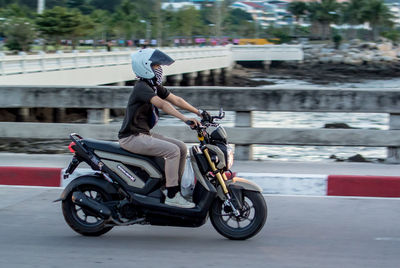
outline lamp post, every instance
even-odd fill
[[[140,20],[141,23],[145,23],[146,25],[146,33],[145,37],[147,42],[149,42],[151,27],[150,29],[151,25],[150,22],[145,21],[147,20]]]
[[[254,21],[255,27],[255,38],[258,39],[259,37],[259,25],[258,20],[256,20]]]
[[[217,15],[216,20],[216,37],[218,40],[218,42],[220,42],[221,36],[221,26],[222,22],[221,9],[221,0],[216,0]]]
[[[210,34],[216,36],[215,28],[215,24],[211,24],[207,25],[210,27]]]
[[[37,12],[38,14],[42,14],[44,9],[45,9],[45,0],[38,0],[37,8]]]

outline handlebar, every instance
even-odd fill
[[[225,117],[225,113],[222,108],[221,108],[218,116],[212,116],[208,118],[208,120],[203,118],[200,122],[201,122],[201,125],[196,127],[192,127],[194,124],[193,122],[189,120],[185,122],[185,123],[191,127],[192,128],[191,129],[200,131],[201,130],[206,129],[211,126],[217,127],[218,125],[219,127],[219,123],[217,123],[213,120],[220,120],[224,118]]]
[[[208,123],[212,125],[216,124],[218,124],[213,121],[216,120],[220,120],[224,118],[225,117],[225,113],[222,108],[220,108],[219,113],[219,115],[217,116],[211,116],[211,119],[210,120],[206,120],[202,119],[201,122],[202,124],[206,124]]]

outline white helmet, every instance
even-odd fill
[[[147,49],[140,49],[139,51],[132,53],[131,57],[132,61],[132,70],[138,77],[146,79],[151,79],[155,77],[155,74],[152,67],[154,65],[169,65],[175,62],[174,60],[164,53],[157,49],[145,48]]]

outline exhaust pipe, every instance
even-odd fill
[[[111,214],[112,214],[110,209],[106,206],[92,199],[87,197],[84,193],[78,191],[73,193],[72,198],[73,203],[80,206],[81,207],[88,210],[92,213],[101,218],[106,219],[110,218]]]

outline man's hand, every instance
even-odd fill
[[[191,129],[195,129],[196,127],[201,125],[201,124],[197,119],[193,118],[187,118],[183,121],[191,127]]]

